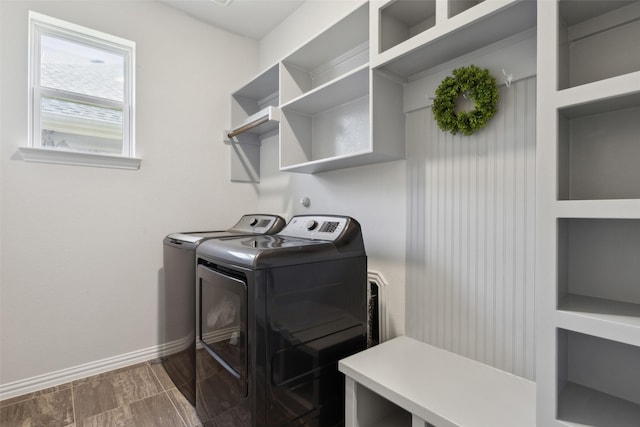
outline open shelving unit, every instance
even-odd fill
[[[640,156],[640,43],[640,1],[601,1],[556,0],[538,3],[538,24],[554,31],[538,31],[538,53],[537,236],[538,348],[537,352],[538,424],[565,426],[622,427],[640,425],[640,262]]]
[[[232,129],[224,131],[223,141],[231,146],[231,181],[242,182],[259,182],[260,172],[260,140],[261,136],[277,129],[279,124],[280,117],[279,102],[279,68],[277,64],[262,73],[238,90],[232,93],[231,102],[231,115]]]
[[[364,3],[351,13],[284,59],[281,71],[282,121],[280,129],[280,169],[289,172],[314,173],[404,158],[404,117],[402,113],[402,85],[375,73],[369,68],[369,3]],[[385,117],[384,128],[380,121],[373,119],[381,115]]]
[[[417,73],[434,67],[527,30],[536,26],[536,2],[523,0],[462,1],[458,0],[430,0],[417,2],[410,0],[382,1],[371,1],[378,5],[380,18],[374,32],[379,35],[372,50],[372,68],[406,79]]]
[[[261,138],[275,129],[279,130],[280,156],[280,171],[314,173],[400,159],[404,158],[404,117],[402,111],[402,83],[371,70],[369,63],[370,42],[369,15],[369,2],[361,1],[353,11],[285,57],[277,64],[254,79],[244,87],[232,94],[232,116],[233,130],[225,131],[224,140],[233,145],[232,164],[232,180],[259,182],[259,150]],[[378,119],[384,115],[384,124]]]
[[[369,45],[368,4],[363,4],[351,13],[302,46],[282,60],[281,89],[282,103],[285,104],[306,94],[321,86],[345,76],[355,69],[368,64],[369,60]]]

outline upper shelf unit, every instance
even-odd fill
[[[558,51],[559,55],[558,78],[558,90],[565,89],[639,71],[640,65],[640,1],[582,1],[561,1],[558,5]]]
[[[410,0],[397,0],[395,1],[378,1],[378,20],[373,22],[378,27],[371,32],[380,35],[374,41],[371,58],[371,67],[407,79],[413,75],[534,27],[536,23],[536,2],[524,0],[466,1],[450,0],[417,2]]]
[[[281,92],[281,103],[285,104],[310,92],[368,63],[369,59],[369,44],[368,5],[364,4],[318,36],[314,38],[282,60],[280,88]]]
[[[231,118],[232,128],[224,131],[222,140],[231,145],[230,170],[230,180],[236,182],[248,182],[257,183],[260,179],[260,140],[261,136],[278,128],[280,119],[279,101],[279,65],[276,64],[262,73],[238,90],[232,93],[231,106]]]
[[[280,170],[307,173],[314,173],[404,158],[404,118],[402,114],[402,85],[371,72],[369,65],[369,4],[365,1],[357,9],[285,58],[281,65],[281,82]],[[385,117],[384,129],[380,120],[373,120],[376,115]]]

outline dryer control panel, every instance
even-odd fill
[[[338,216],[314,215],[304,215],[302,216],[294,216],[285,227],[283,230],[278,233],[279,235],[291,237],[332,241],[337,241],[348,226],[356,226],[355,222],[346,217]]]

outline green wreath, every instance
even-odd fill
[[[442,131],[449,131],[454,135],[460,131],[465,135],[471,135],[477,130],[483,128],[497,111],[498,91],[495,79],[487,69],[481,69],[474,65],[453,70],[453,77],[449,76],[444,79],[436,91],[436,97],[432,106],[434,117]],[[455,112],[455,104],[460,94],[464,94],[475,103],[475,110]]]

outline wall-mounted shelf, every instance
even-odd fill
[[[364,66],[341,78],[282,107],[280,167],[283,171],[306,173],[315,173],[388,161],[404,158],[404,119],[402,107],[402,86],[396,82],[388,79]]]
[[[280,114],[278,107],[279,103],[279,67],[277,63],[262,73],[238,90],[232,93],[231,104],[231,129],[223,131],[223,141],[231,146],[230,180],[236,182],[259,182],[260,172],[260,140],[263,135],[278,129]]]
[[[282,99],[280,137],[280,169],[287,172],[315,173],[404,158],[404,117],[402,113],[402,88],[400,84],[390,81],[371,71],[369,64],[369,2],[364,2],[351,13],[284,59],[281,68],[281,95]],[[373,118],[385,115],[385,127]]]
[[[345,76],[319,88],[283,106],[282,113],[281,146],[280,167],[284,170],[303,172],[319,172],[324,167],[329,166],[326,160],[366,151],[370,138],[369,125],[369,69],[365,66]]]
[[[289,102],[369,62],[369,45],[368,4],[364,3],[348,15],[283,59],[281,65],[281,79],[280,84],[282,105]]]
[[[536,23],[536,2],[522,0],[510,0],[475,2],[435,1],[435,19],[435,24],[405,40],[395,44],[386,39],[384,30],[388,25],[385,19],[385,10],[392,10],[396,15],[401,13],[395,10],[403,8],[410,10],[416,6],[413,1],[403,0],[382,4],[380,14],[381,18],[378,23],[380,35],[376,48],[372,49],[371,66],[406,79],[413,75],[534,27]],[[396,37],[393,32],[388,31],[391,38]],[[454,14],[449,18],[446,17],[448,13]],[[430,1],[417,3],[434,3]],[[433,18],[427,17],[429,23]],[[385,49],[388,44],[394,45]]]
[[[225,131],[224,140],[232,146],[232,181],[259,182],[259,149],[261,139],[278,129],[280,146],[280,170],[292,172],[314,173],[404,158],[404,119],[402,107],[402,85],[369,68],[369,3],[363,0],[352,12],[284,58],[278,65],[272,67],[232,94],[232,130]],[[382,127],[381,117],[386,121]]]
[[[280,108],[270,106],[250,116],[226,133],[227,138],[232,139],[242,134],[261,135],[277,129],[280,119]]]

